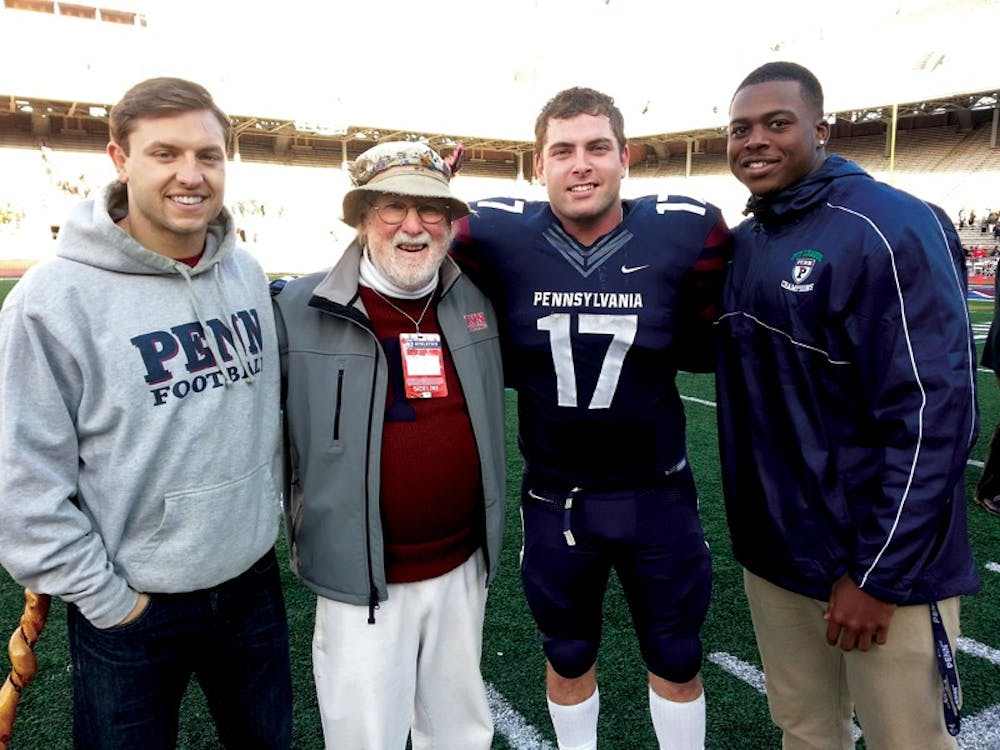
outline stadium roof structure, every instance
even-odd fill
[[[342,5],[289,0],[234,5],[193,0],[107,0],[100,6],[44,0],[0,0],[0,68],[6,72],[0,93],[0,145],[24,145],[43,140],[56,147],[103,149],[107,138],[107,112],[130,83],[155,75],[179,75],[204,83],[235,121],[235,149],[244,159],[337,166],[379,140],[420,139],[443,151],[460,141],[466,148],[472,173],[514,177],[530,171],[534,117],[548,96],[569,85],[588,85],[612,93],[624,113],[634,160],[695,150],[700,142],[723,138],[730,94],[744,74],[766,60],[789,59],[809,66],[825,84],[828,110],[844,128],[928,116],[949,117],[961,128],[971,112],[996,108],[1000,83],[990,41],[1000,29],[1000,0],[844,0],[824,8],[821,19],[808,4],[767,0],[734,12],[727,0],[703,0],[692,8],[654,0],[509,0],[502,7],[459,0],[374,0],[346,11]]]

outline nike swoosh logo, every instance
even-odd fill
[[[650,264],[645,265],[631,267],[622,264],[620,271],[624,274],[628,274],[632,273],[648,268]]]

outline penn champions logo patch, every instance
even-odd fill
[[[799,293],[812,291],[814,283],[804,283],[813,273],[816,268],[823,260],[823,255],[817,251],[810,249],[805,249],[792,254],[791,282],[785,279],[781,280],[781,287],[786,290]]]

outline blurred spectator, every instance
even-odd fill
[[[974,502],[991,514],[1000,516],[1000,424],[993,433],[986,452],[983,472],[977,484],[974,495]],[[981,365],[993,371],[1000,385],[1000,333],[998,319],[998,306],[1000,299],[997,294],[1000,290],[1000,274],[995,279],[994,311],[987,339],[983,351]]]

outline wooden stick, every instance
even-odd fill
[[[0,750],[7,750],[15,715],[22,690],[35,676],[37,669],[37,659],[34,653],[34,647],[44,626],[50,603],[50,597],[25,589],[25,607],[18,626],[12,634],[8,650],[11,662],[11,670],[6,680],[0,689]]]

